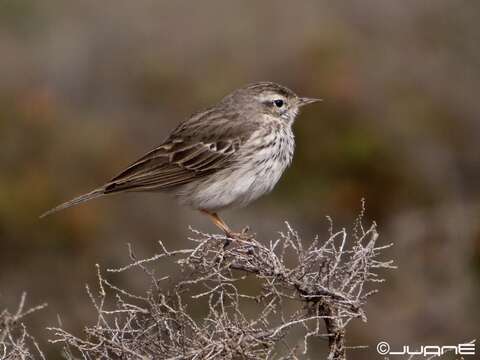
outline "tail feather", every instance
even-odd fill
[[[90,192],[79,196],[67,202],[61,204],[47,211],[41,215],[40,214],[40,218],[43,218],[50,215],[54,213],[79,204],[105,195],[105,188],[103,187],[94,190]]]

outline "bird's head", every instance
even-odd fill
[[[271,82],[258,82],[246,86],[237,90],[223,100],[231,106],[239,107],[241,111],[252,112],[251,115],[255,115],[259,113],[268,115],[282,120],[291,125],[298,114],[301,107],[305,105],[320,101],[320,99],[301,97],[297,96],[293,91],[281,85]]]

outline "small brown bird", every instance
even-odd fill
[[[295,145],[292,125],[301,107],[320,100],[318,99],[299,97],[290,89],[272,82],[259,82],[237,89],[225,97],[216,105],[193,115],[176,127],[162,144],[142,157],[104,185],[86,194],[79,196],[44,213],[42,217],[95,198],[122,192],[166,192],[175,194],[181,204],[189,206],[210,216],[214,223],[230,237],[238,237],[217,214],[222,209],[245,206],[262,195],[271,191],[292,159]]]

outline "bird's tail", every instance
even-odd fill
[[[59,205],[47,211],[41,215],[40,214],[40,218],[43,218],[50,215],[54,213],[79,204],[105,195],[105,188],[101,187],[90,192],[79,196],[69,201]]]

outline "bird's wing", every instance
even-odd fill
[[[104,185],[86,194],[81,195],[50,210],[40,216],[43,217],[64,209],[74,206],[89,200],[113,193],[125,191],[155,191],[170,190],[225,168],[235,160],[235,156],[241,146],[252,134],[257,128],[257,124],[252,120],[246,121],[240,110],[230,106],[229,110],[218,106],[198,113],[181,123],[173,131],[168,139],[161,145],[132,164],[125,170]]]
[[[215,107],[196,114],[177,126],[166,141],[161,145],[135,162],[105,185],[105,194],[120,191],[149,191],[168,190],[211,174],[224,168],[231,163],[242,144],[250,137],[257,127],[253,121],[244,121],[241,111],[235,109],[228,112],[221,108]]]
[[[134,163],[110,181],[105,187],[105,193],[111,193],[121,191],[148,191],[167,190],[187,183],[222,169],[232,161],[232,157],[241,145],[241,139],[237,138],[206,142],[200,141],[188,141],[177,138],[169,140]]]
[[[224,168],[231,160],[241,143],[241,139],[235,138],[208,142],[198,141],[187,141],[176,138],[168,140],[163,144],[135,162],[125,170],[106,184],[86,194],[81,195],[44,213],[39,217],[44,217],[54,213],[104,195],[124,191],[151,191],[171,189]]]

